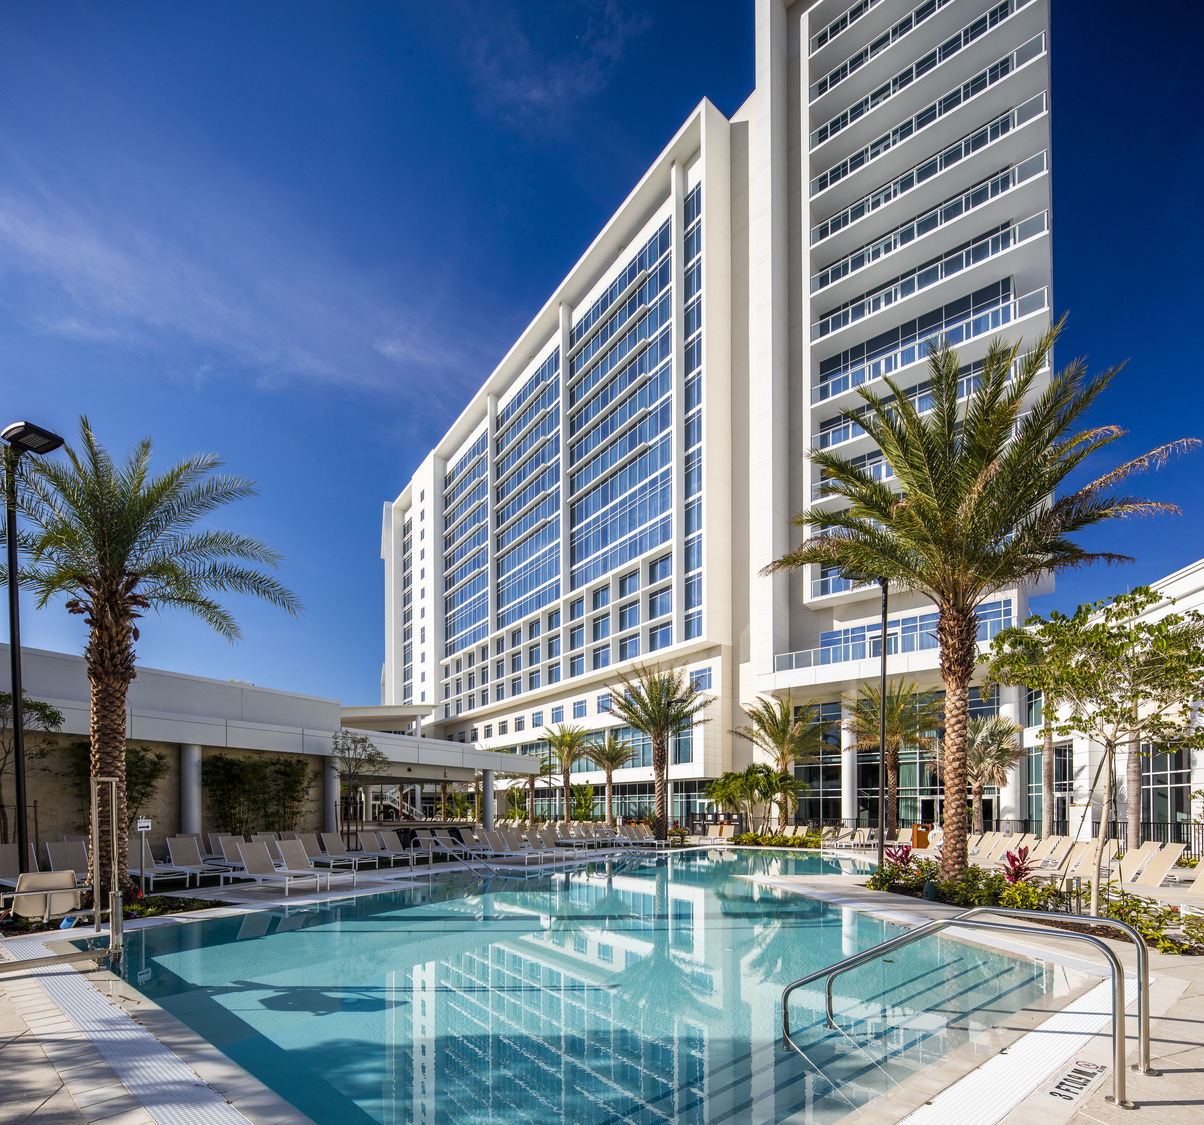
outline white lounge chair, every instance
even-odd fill
[[[82,886],[89,882],[90,861],[87,848],[84,842],[78,841],[62,842],[47,841],[46,846],[51,872],[69,870],[75,872],[77,883]]]
[[[150,843],[146,843],[146,868],[141,867],[141,854],[142,850],[140,837],[135,835],[127,838],[127,865],[130,876],[145,881],[153,894],[155,881],[164,879],[173,880],[183,879],[187,888],[190,873],[182,869],[158,864],[151,851]]]
[[[293,882],[313,878],[315,891],[320,891],[320,878],[318,872],[308,866],[306,870],[277,869],[274,865],[264,843],[244,842],[238,845],[242,866],[239,877],[253,880],[260,884],[265,882],[284,883],[286,898]]]
[[[283,869],[299,872],[311,871],[316,875],[327,874],[326,887],[330,889],[331,879],[335,876],[343,877],[350,876],[353,888],[357,882],[357,871],[354,866],[335,869],[330,867],[316,867],[305,853],[303,845],[297,840],[279,840],[278,846],[282,859]]]
[[[212,863],[202,858],[197,837],[191,835],[166,839],[172,867],[194,876],[199,888],[201,875],[217,875],[219,887],[230,878],[230,869],[226,865]]]

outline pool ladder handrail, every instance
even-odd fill
[[[807,1055],[791,1040],[788,1004],[789,996],[798,988],[824,979],[826,1022],[833,1030],[842,1031],[835,1022],[832,997],[834,979],[845,972],[944,929],[959,927],[1049,937],[1049,928],[981,921],[974,915],[989,914],[1021,918],[1060,918],[1071,921],[1079,920],[1080,916],[1051,914],[1047,912],[990,907],[976,907],[959,915],[932,921],[793,982],[784,989],[782,996],[783,1050],[794,1050],[810,1063]],[[1059,931],[1057,935],[1089,943],[1100,951],[1108,962],[1112,985],[1113,1093],[1109,1100],[1122,1107],[1133,1108],[1125,1095],[1125,972],[1117,954],[1100,938],[1075,931]],[[1124,932],[1137,949],[1138,975],[1139,1062],[1135,1068],[1148,1075],[1160,1075],[1150,1064],[1149,1023],[1149,965],[1148,948],[1142,935],[1130,925],[1114,919],[1081,918],[1085,924],[1098,925]]]

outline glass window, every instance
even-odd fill
[[[609,605],[610,599],[610,588],[607,586],[594,591],[592,597],[593,610],[597,610]]]
[[[653,619],[670,613],[672,609],[672,588],[666,588],[649,595],[649,618]]]
[[[560,626],[561,618],[560,610],[556,610],[547,615],[547,627],[549,631],[557,628]]]
[[[514,653],[511,655],[510,668],[511,672],[514,673],[521,670],[522,662],[521,653]]]
[[[547,666],[547,683],[550,684],[558,683],[561,678],[561,670],[560,665],[556,663]]]
[[[505,676],[505,663],[503,659],[496,662],[495,673],[495,677],[499,679]]]
[[[528,686],[529,690],[537,690],[540,686],[540,671],[537,669],[528,673]]]
[[[484,729],[484,738],[487,739],[492,738],[493,734],[493,728],[492,724],[485,724]]]
[[[573,704],[573,718],[576,719],[585,717],[586,713],[587,704],[585,700],[576,700]]]
[[[632,659],[639,656],[639,637],[638,633],[634,633],[619,639],[619,660],[625,660]]]
[[[583,616],[584,612],[584,598],[579,598],[572,601],[569,608],[570,620],[576,620]]]
[[[540,644],[530,645],[528,649],[528,665],[533,665],[540,662]]]
[[[521,645],[522,641],[522,633],[521,629],[516,629],[511,631],[510,638],[510,643],[511,647],[517,647]]]
[[[550,660],[559,656],[561,651],[561,640],[559,636],[551,636],[546,643],[547,647],[547,655]]]
[[[571,650],[580,649],[584,644],[584,625],[570,627],[570,634],[569,641]]]
[[[666,623],[649,630],[649,645],[650,651],[655,651],[667,647],[672,644],[672,633],[671,624]]]
[[[619,578],[619,597],[628,597],[638,591],[639,587],[639,571],[637,570]]]
[[[553,724],[561,724],[564,720],[564,709],[563,705],[553,706],[551,710],[551,720]]]
[[[516,733],[521,732],[525,729],[525,717],[519,716],[514,719],[514,728]]]
[[[498,722],[498,728],[499,736],[504,736],[508,734],[508,720],[503,720]]]
[[[592,655],[592,669],[597,670],[607,667],[610,661],[610,651],[609,646],[603,646],[593,650]]]
[[[521,694],[522,686],[522,682],[521,677],[511,679],[510,689],[512,697]]]
[[[543,711],[537,711],[532,714],[532,724],[533,728],[538,728],[543,726]]]
[[[1028,689],[1026,705],[1026,727],[1038,727],[1043,725],[1043,692]]]
[[[610,636],[610,620],[608,615],[603,615],[592,620],[592,639],[595,641],[600,641]]]
[[[620,630],[626,630],[637,627],[639,623],[639,603],[638,600],[619,606],[619,622],[618,626]]]
[[[495,655],[501,656],[504,652],[504,638],[499,637],[496,641],[495,646]]]
[[[580,676],[584,671],[584,654],[579,654],[570,657],[569,668],[569,673],[571,677]]]
[[[540,621],[537,619],[529,623],[528,628],[528,640],[534,640],[540,636]]]
[[[596,709],[599,714],[608,713],[611,711],[611,695],[608,693],[604,693],[597,696],[596,705]]]
[[[709,690],[712,686],[712,669],[708,667],[706,668],[694,670],[691,674],[691,685],[695,691],[704,690]]]
[[[655,583],[662,580],[670,578],[672,574],[672,555],[668,554],[654,561],[649,564],[649,583]]]

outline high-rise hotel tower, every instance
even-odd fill
[[[808,450],[835,447],[888,475],[877,448],[837,413],[888,374],[924,404],[927,342],[942,337],[959,347],[967,389],[992,337],[1031,340],[1050,325],[1049,0],[756,0],[756,89],[730,120],[704,99],[385,511],[386,645],[381,702],[416,708],[424,732],[494,748],[535,747],[544,728],[566,721],[599,730],[619,727],[608,708],[618,675],[645,661],[677,666],[713,698],[708,721],[680,739],[670,755],[675,819],[698,809],[705,781],[753,760],[753,746],[729,732],[744,722],[741,704],[767,692],[823,702],[828,717],[839,718],[841,695],[877,675],[879,595],[821,571],[765,578],[761,568],[800,539],[790,517],[827,499]],[[799,768],[812,787],[803,816],[873,816],[877,771],[838,730],[822,763]],[[889,670],[938,689],[934,607],[906,591],[893,591],[888,630]],[[932,818],[936,788],[934,763],[911,755],[903,764],[901,816]],[[651,804],[650,748],[631,731],[634,763],[615,776],[626,812]],[[982,638],[1025,616],[1026,590],[1013,589],[981,609]],[[1003,816],[1028,817],[1040,781],[1022,769],[996,801]],[[1008,693],[973,705],[1008,710],[1023,723],[1024,699]],[[579,780],[602,781],[585,763]]]

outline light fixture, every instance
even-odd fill
[[[17,539],[17,501],[16,478],[20,458],[27,453],[43,456],[56,450],[63,445],[64,439],[57,434],[29,422],[22,421],[11,424],[0,431],[0,437],[9,444],[4,459],[4,485],[6,508],[6,532],[12,709],[12,733],[16,812],[17,872],[25,872],[29,866],[29,856],[24,741],[23,693],[20,646]]]

